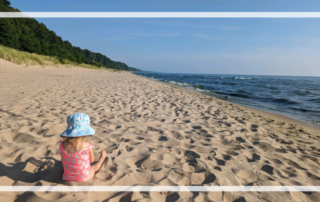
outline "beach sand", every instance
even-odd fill
[[[127,72],[115,73],[107,71],[78,68],[52,67],[25,67],[0,59],[0,186],[14,186],[36,185],[40,186],[97,185],[127,186],[132,185],[145,185],[152,186],[161,185],[184,186],[193,185],[216,186],[239,186],[243,185],[262,186],[320,186],[320,134],[319,129],[285,117],[247,108],[189,90],[140,77]],[[320,201],[320,192],[199,192],[195,193],[189,192],[76,192],[71,193],[61,192],[0,192],[0,201],[53,201],[57,202],[80,201],[198,201]],[[109,160],[93,180],[82,183],[65,182],[61,180],[63,170],[58,149],[61,132],[66,129],[66,117],[76,112],[87,113],[91,118],[91,125],[97,132],[91,139],[94,145],[95,157],[99,158],[101,149],[105,149]]]

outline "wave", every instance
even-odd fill
[[[320,126],[320,121],[312,121],[312,123],[318,126]]]
[[[238,90],[239,93],[228,93],[216,91],[214,91],[214,93],[219,94],[233,96],[244,98],[258,99],[263,100],[280,103],[293,105],[295,104],[299,104],[299,102],[294,101],[287,99],[282,98],[278,99],[266,98],[261,98],[247,95],[247,94],[251,94],[243,90]]]
[[[273,86],[262,85],[260,84],[255,83],[250,85],[258,88],[264,88],[272,90],[276,90],[280,88],[277,88],[279,87]]]
[[[220,84],[229,85],[238,85],[235,83],[223,82]],[[216,83],[220,83],[218,82],[213,82]]]
[[[205,76],[202,78],[206,78],[219,79],[224,79],[229,77],[225,77],[211,76]]]
[[[304,112],[306,112],[319,113],[320,111],[318,110],[311,110],[303,108],[295,107],[289,107],[292,109]]]
[[[239,88],[238,92],[243,93],[244,93],[251,94],[246,91],[241,89],[240,89]]]
[[[294,94],[299,95],[304,95],[313,94],[309,91],[303,91],[305,92],[298,90],[293,91]]]
[[[232,93],[228,95],[235,96],[245,98],[251,98],[251,97],[243,94],[233,93]]]
[[[247,79],[248,80],[252,80],[254,78],[246,77],[233,77],[233,79],[237,79],[246,80]]]
[[[204,76],[204,78],[208,78],[219,79],[234,79],[239,80],[237,79],[244,80],[252,80],[255,78],[247,77],[225,77],[211,76]]]
[[[320,103],[320,99],[318,98],[313,98],[311,99],[306,100],[308,101],[318,103]]]
[[[243,94],[233,93],[227,93],[216,91],[213,92],[217,94],[227,95],[239,97],[245,98],[249,98],[251,97]]]
[[[310,112],[312,111],[302,108],[290,107],[291,109],[303,112]]]
[[[204,76],[204,78],[216,78],[218,77],[212,76]]]
[[[188,87],[201,92],[211,92],[208,90],[203,89],[203,86],[199,84],[193,84],[182,82],[175,81],[162,79],[158,79],[153,77],[152,79],[155,80],[168,83],[181,86],[185,87],[189,88]]]
[[[280,98],[278,99],[274,99],[275,102],[287,104],[300,104],[298,102],[289,100],[290,99]]]
[[[203,86],[199,84],[193,84],[182,82],[175,81],[171,81],[165,80],[165,82],[170,83],[176,85],[182,86],[183,87],[190,88],[194,90],[196,90],[202,92],[211,92],[208,90],[203,89]]]

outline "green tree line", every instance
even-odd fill
[[[91,64],[100,67],[111,68],[111,69],[131,71],[135,71],[138,69],[128,67],[125,63],[113,61],[104,55],[98,53],[94,53],[88,50],[73,46],[69,41],[64,41],[61,37],[57,36],[55,32],[50,30],[43,24],[32,18],[0,18],[0,44],[23,51],[44,55],[57,57],[62,63],[64,59],[79,63]],[[0,12],[21,12],[17,9],[10,7],[11,4],[9,0],[0,0]]]

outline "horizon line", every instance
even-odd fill
[[[320,75],[318,76],[299,75],[278,75],[260,74],[242,74],[224,73],[190,73],[172,72],[159,72],[146,70],[142,70],[140,71],[131,71],[134,73],[141,73],[145,72],[147,73],[151,72],[152,73],[169,74],[190,74],[207,75],[225,75],[242,76],[267,76],[284,77],[320,77]]]
[[[320,12],[0,12],[0,18],[56,18],[320,18]]]

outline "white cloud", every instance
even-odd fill
[[[199,33],[193,35],[203,39],[210,40],[216,40],[220,38],[214,37],[210,35]]]

